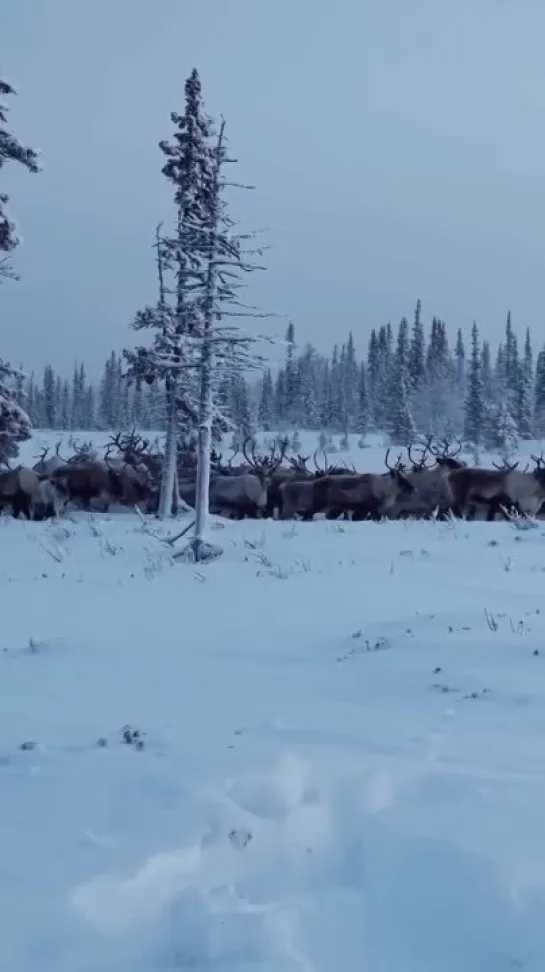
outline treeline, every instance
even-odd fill
[[[493,349],[488,341],[482,341],[474,324],[467,349],[461,329],[450,339],[445,322],[435,317],[426,330],[418,301],[411,324],[404,317],[395,332],[389,324],[371,332],[365,357],[359,358],[352,332],[342,345],[335,345],[330,356],[321,355],[309,342],[299,350],[293,325],[287,329],[285,363],[275,374],[267,368],[258,383],[238,373],[224,380],[218,396],[236,437],[250,435],[257,430],[311,429],[345,433],[387,432],[395,442],[408,443],[418,431],[439,435],[454,434],[471,443],[497,449],[516,447],[517,438],[545,437],[545,345],[538,354],[535,366],[530,330],[526,332],[521,350],[508,313],[503,340]],[[48,364],[40,381],[32,374],[20,391],[20,400],[29,413],[34,427],[63,430],[78,429],[107,429],[128,427],[159,428],[164,426],[165,396],[160,384],[132,383],[125,381],[122,358],[113,352],[106,362],[101,380],[95,384],[87,379],[84,364],[76,366],[70,380],[59,375]]]
[[[143,428],[161,427],[164,423],[164,394],[158,386],[150,386],[144,383],[130,386],[124,377],[121,357],[113,351],[105,363],[102,376],[99,382],[89,380],[84,363],[76,364],[70,377],[60,376],[49,363],[39,378],[33,373],[20,383],[18,391],[18,402],[27,411],[33,427],[63,431],[74,430],[117,429],[135,426]]]
[[[459,436],[469,443],[501,450],[516,446],[516,440],[545,437],[545,344],[539,352],[535,366],[531,335],[527,328],[521,348],[508,312],[503,338],[493,350],[489,341],[481,340],[477,324],[473,324],[468,348],[461,330],[449,335],[445,322],[435,316],[427,329],[423,324],[421,304],[418,300],[411,323],[404,317],[395,331],[390,324],[371,331],[365,358],[358,357],[352,332],[343,345],[335,345],[330,358],[322,355],[309,343],[298,354],[292,325],[286,334],[286,361],[275,377],[270,369],[264,373],[258,396],[258,424],[265,429],[295,427],[365,434],[370,431],[386,432],[395,443],[408,444],[417,432]]]

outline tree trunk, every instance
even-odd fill
[[[167,517],[172,515],[173,510],[176,475],[177,446],[176,425],[176,389],[174,383],[169,381],[166,388],[167,408],[167,421],[165,451],[162,469],[161,487],[158,513],[159,517]]]
[[[210,334],[206,335],[207,327],[205,322],[205,333],[203,341],[200,381],[197,471],[195,506],[195,531],[192,543],[196,563],[201,560],[204,549],[204,538],[208,522],[209,504],[211,436],[213,412],[212,387],[212,369],[213,365],[211,349]]]
[[[195,516],[195,532],[189,546],[195,562],[212,559],[221,555],[222,549],[205,542],[204,537],[207,526],[209,511],[210,460],[213,411],[213,391],[212,380],[214,365],[213,337],[214,333],[214,304],[217,288],[217,269],[216,262],[218,242],[218,230],[220,218],[220,184],[219,180],[223,146],[224,122],[219,133],[213,184],[211,192],[210,215],[206,261],[207,264],[203,306],[202,339],[199,375],[198,456]]]

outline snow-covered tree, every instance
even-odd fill
[[[402,318],[399,327],[392,377],[390,404],[389,431],[393,442],[409,446],[414,440],[416,431],[411,409],[409,363],[409,350],[408,327],[407,318]]]
[[[455,372],[456,386],[459,392],[463,395],[465,388],[465,348],[462,330],[458,328],[454,353],[455,363]]]
[[[519,444],[518,434],[516,421],[511,414],[506,401],[499,401],[495,407],[494,436],[487,446],[498,450],[503,460],[511,463]]]
[[[424,330],[421,315],[421,301],[418,299],[415,310],[410,346],[408,368],[411,390],[413,394],[417,394],[424,383],[426,378],[425,355],[425,343]]]
[[[319,368],[320,362],[316,352],[312,345],[307,344],[298,362],[298,376],[297,381],[299,402],[297,410],[299,423],[304,428],[315,429],[319,427],[319,403],[320,381]]]
[[[161,141],[160,148],[167,160],[162,171],[173,187],[176,216],[175,230],[171,238],[163,237],[159,226],[156,236],[156,246],[159,283],[159,299],[156,307],[147,307],[138,313],[132,326],[137,330],[152,329],[153,345],[125,352],[130,378],[164,382],[167,402],[165,457],[159,511],[160,515],[168,515],[176,506],[176,460],[178,423],[182,422],[186,434],[196,427],[199,396],[195,381],[195,345],[193,339],[197,336],[200,322],[198,302],[195,292],[194,273],[200,269],[200,260],[206,248],[205,224],[208,217],[205,206],[205,197],[213,180],[209,142],[212,132],[211,120],[203,110],[200,77],[195,69],[185,83],[185,110],[183,116],[173,111],[171,120],[175,128],[173,142]],[[168,269],[174,275],[173,302],[165,281],[165,273]]]
[[[516,389],[516,399],[515,404],[516,408],[515,417],[517,430],[520,437],[527,440],[532,438],[532,417],[533,367],[533,355],[530,332],[528,328],[525,335],[524,356],[522,361],[518,363],[518,379]]]
[[[467,394],[465,408],[464,434],[467,441],[476,447],[482,442],[483,428],[483,392],[479,332],[475,321],[471,333],[471,350],[468,371]]]
[[[253,425],[248,394],[248,389],[244,377],[240,372],[236,371],[232,376],[230,380],[230,400],[231,408],[230,417],[235,429],[239,434],[241,442],[251,437],[253,433]]]
[[[275,425],[275,414],[274,389],[271,368],[266,368],[263,373],[258,411],[258,425],[264,430],[269,431]]]
[[[534,393],[534,401],[533,416],[534,434],[539,438],[545,438],[545,344],[537,355]]]
[[[358,384],[358,403],[357,414],[354,429],[359,435],[358,445],[363,446],[365,441],[365,436],[369,427],[369,402],[367,388],[366,368],[364,362],[361,362],[359,369]]]
[[[286,333],[286,357],[284,371],[284,417],[287,422],[291,424],[296,420],[296,416],[295,412],[297,405],[298,396],[297,379],[297,366],[295,356],[296,343],[295,342],[295,330],[293,322],[289,322]]]
[[[39,171],[38,155],[33,149],[23,146],[18,140],[7,128],[7,119],[8,109],[4,102],[4,98],[15,94],[14,89],[5,81],[0,78],[0,170],[7,161],[21,164],[30,172],[35,173]],[[13,276],[7,257],[2,257],[3,254],[13,251],[20,241],[15,226],[8,217],[5,207],[8,201],[8,196],[0,191],[0,277]]]
[[[47,365],[44,371],[43,385],[44,397],[46,428],[54,430],[57,426],[57,412],[56,389],[56,380],[52,365]]]
[[[244,250],[244,237],[235,233],[234,222],[229,215],[225,191],[228,186],[224,172],[226,164],[232,161],[228,156],[225,137],[225,123],[222,119],[216,143],[211,152],[211,175],[203,184],[204,220],[201,251],[202,267],[194,260],[193,277],[197,291],[200,316],[199,331],[196,336],[199,389],[198,412],[198,453],[195,516],[195,531],[184,554],[197,562],[221,554],[221,549],[206,542],[205,538],[209,509],[210,463],[214,409],[214,393],[226,372],[237,374],[244,369],[264,362],[255,352],[256,338],[244,334],[236,325],[228,323],[232,318],[247,316],[260,316],[240,302],[241,275],[259,268],[250,261]]]
[[[26,441],[31,437],[31,424],[29,416],[17,401],[17,394],[21,373],[6,362],[0,359],[0,464],[5,464],[18,455],[19,449],[19,443]]]

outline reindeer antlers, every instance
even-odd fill
[[[299,454],[295,457],[289,457],[288,461],[294,470],[304,472],[302,471],[307,471],[307,463],[311,456],[303,456]]]
[[[270,452],[270,456],[256,456],[256,444],[254,438],[248,437],[244,442],[242,446],[242,452],[245,459],[249,466],[263,475],[265,474],[269,475],[273,474],[283,461],[288,443],[287,438],[279,439],[274,442]],[[251,442],[251,456],[249,456],[247,450]],[[279,449],[278,457],[276,454],[277,445]]]
[[[319,467],[317,460],[318,448],[313,455],[313,459],[316,471],[318,473],[323,475],[326,474],[328,468],[330,468],[327,453],[324,447],[323,452],[325,464],[323,468]]]
[[[394,466],[389,465],[388,460],[391,449],[388,447],[385,457],[385,464],[387,469],[392,472],[398,472],[403,471],[404,467],[402,460],[402,453],[399,454]]]
[[[438,448],[433,448],[433,437],[427,437],[428,445],[429,450],[435,458],[455,458],[462,450],[462,444],[458,441],[458,447],[453,451],[451,447],[451,440],[445,436],[438,444],[443,447],[440,453]]]
[[[55,452],[60,461],[66,464],[68,460],[67,460],[63,457],[60,454],[60,449],[62,442],[62,437],[56,444],[55,448]]]
[[[148,452],[150,447],[149,439],[144,438],[133,429],[130,433],[119,432],[110,436],[110,442],[112,447],[117,447],[119,452],[136,456],[141,456]]]
[[[426,469],[426,459],[428,448],[426,447],[421,448],[420,455],[420,459],[415,459],[412,454],[412,450],[413,446],[408,446],[407,451],[409,461],[412,465],[414,470]]]
[[[507,460],[503,459],[501,465],[493,461],[492,464],[498,471],[505,472],[512,472],[519,466],[519,462],[517,461],[511,464]]]

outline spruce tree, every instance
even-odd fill
[[[376,331],[373,327],[370,337],[368,347],[368,387],[369,417],[370,427],[377,431],[379,418],[378,414],[379,410],[377,404],[379,396],[380,378],[380,356],[378,340]]]
[[[280,428],[282,427],[286,421],[286,408],[285,385],[285,374],[283,369],[279,369],[275,383],[274,396],[274,409],[277,422]]]
[[[344,410],[346,414],[346,422],[349,428],[353,428],[358,415],[359,391],[359,375],[355,344],[352,331],[350,331],[348,337],[343,358],[343,368]]]
[[[375,415],[377,428],[384,430],[387,426],[390,408],[391,394],[391,383],[393,363],[392,344],[393,340],[391,324],[381,327],[378,334],[378,378],[374,402]]]
[[[359,367],[358,382],[358,405],[355,426],[354,430],[359,434],[359,446],[364,445],[364,439],[369,427],[369,402],[368,398],[366,370],[364,362],[361,362]]]
[[[159,147],[166,159],[162,171],[174,190],[175,228],[172,237],[163,237],[160,225],[156,232],[156,249],[159,292],[157,305],[138,312],[132,326],[137,330],[150,329],[153,333],[152,347],[139,346],[133,351],[124,351],[130,380],[142,379],[149,382],[164,381],[167,405],[165,459],[161,486],[160,515],[168,515],[176,509],[176,439],[178,422],[184,422],[186,435],[195,429],[197,421],[198,393],[196,382],[197,359],[195,341],[198,337],[201,314],[196,293],[195,274],[199,269],[207,247],[205,197],[213,177],[209,140],[212,134],[212,124],[203,108],[200,77],[194,69],[185,84],[185,109],[183,114],[171,113],[174,134],[171,142],[161,141]],[[174,300],[170,301],[171,292],[166,282],[166,272],[174,276]]]
[[[391,379],[389,429],[391,438],[393,442],[408,446],[413,442],[416,432],[411,410],[409,364],[409,347],[408,324],[407,319],[403,318],[400,323],[398,333],[397,343]]]
[[[197,337],[198,379],[198,445],[194,535],[184,553],[195,562],[221,555],[221,549],[205,542],[205,534],[208,520],[212,429],[217,388],[225,374],[240,375],[249,367],[262,367],[264,359],[255,353],[255,343],[260,338],[251,337],[227,322],[237,316],[262,316],[240,302],[239,296],[243,275],[259,268],[249,260],[253,251],[244,251],[244,241],[248,238],[234,233],[234,223],[229,214],[225,192],[227,184],[224,168],[232,160],[228,157],[225,135],[225,123],[222,119],[216,142],[210,154],[210,178],[203,184],[203,239],[202,266],[194,266],[194,280],[197,290],[201,329]]]
[[[409,358],[409,373],[410,381],[413,393],[417,393],[426,380],[425,355],[425,343],[424,330],[421,315],[421,301],[418,299],[415,310],[412,331]]]
[[[284,406],[284,419],[289,423],[294,423],[296,420],[295,412],[298,394],[297,383],[297,367],[295,357],[295,328],[291,321],[288,325],[285,338],[286,344],[286,355],[284,371],[284,393],[285,397]]]
[[[267,368],[263,373],[262,379],[261,392],[258,409],[258,423],[260,428],[267,431],[272,430],[274,423],[274,389],[271,369]]]
[[[515,419],[518,433],[522,439],[528,440],[532,438],[532,417],[533,367],[533,356],[531,340],[529,329],[527,329],[525,337],[524,354],[523,360],[518,365],[518,376]]]
[[[317,384],[318,380],[316,354],[315,349],[308,343],[298,363],[298,383],[300,423],[304,428],[315,429],[319,427],[319,415],[318,392]]]
[[[18,370],[0,359],[0,464],[7,464],[9,460],[17,457],[19,450],[19,443],[26,441],[31,437],[31,423],[28,414],[17,402],[17,391],[21,374]]]
[[[476,447],[482,442],[483,426],[483,391],[479,334],[476,322],[473,322],[471,334],[471,350],[468,371],[467,392],[464,421],[464,434],[467,441]]]
[[[534,403],[533,416],[534,434],[540,439],[545,438],[545,344],[537,355],[534,393]]]
[[[44,371],[43,387],[45,416],[46,428],[53,429],[57,428],[56,400],[56,382],[54,373],[51,365],[47,365]]]
[[[520,374],[521,374],[518,350],[518,342],[512,326],[511,312],[509,311],[507,317],[505,333],[505,340],[503,352],[504,385],[506,396],[506,403],[510,413],[515,418],[517,418],[519,394]]]
[[[7,118],[8,108],[3,102],[4,98],[15,94],[14,89],[6,82],[0,79],[0,139],[0,169],[8,162],[16,162],[23,166],[30,172],[35,173],[39,171],[38,155],[33,149],[23,146],[13,134],[7,130]],[[0,191],[0,254],[11,252],[18,245],[19,241],[14,224],[10,220],[4,208],[8,201],[8,196]],[[7,257],[0,258],[0,276],[13,276]]]
[[[456,385],[459,392],[463,393],[465,389],[465,349],[463,335],[461,328],[458,328],[454,354],[455,358],[455,363]]]

